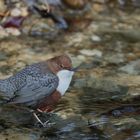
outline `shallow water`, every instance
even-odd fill
[[[68,135],[69,136],[74,139],[80,140],[81,139],[85,139],[89,140],[96,139],[111,139],[115,140],[134,139],[139,139],[139,136],[137,131],[139,131],[139,121],[140,107],[139,103],[134,102],[130,103],[125,102],[123,103],[119,101],[96,101],[93,99],[97,97],[92,96],[92,94],[84,95],[79,93],[73,92],[71,92],[71,93],[62,99],[60,103],[57,106],[54,112],[56,113],[63,118],[67,120],[68,123],[66,125],[61,131],[64,131],[60,137],[68,139]],[[100,91],[94,91],[97,92],[102,92]],[[78,120],[76,119],[79,118]]]

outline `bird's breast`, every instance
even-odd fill
[[[38,109],[44,112],[49,112],[53,110],[54,105],[58,102],[61,97],[61,95],[57,90],[50,95],[44,98],[37,106]]]
[[[60,95],[64,95],[69,86],[72,79],[72,77],[74,73],[74,72],[66,70],[61,70],[60,73],[59,71],[57,75],[59,79],[58,88],[57,86],[57,91],[58,91],[62,94]]]

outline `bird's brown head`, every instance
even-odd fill
[[[68,70],[72,69],[72,62],[69,56],[65,54],[66,55],[63,55],[57,56],[48,60],[48,63],[49,67],[53,73],[57,73],[59,71],[64,69]]]

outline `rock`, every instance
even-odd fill
[[[26,7],[22,7],[24,8],[21,8],[21,16],[24,17],[25,17],[29,15],[28,9]]]
[[[4,38],[9,36],[9,34],[5,31],[3,27],[0,26],[0,38]]]
[[[7,28],[5,29],[7,33],[12,35],[17,36],[21,35],[21,33],[18,29],[14,28]]]
[[[116,100],[120,99],[119,100],[123,98],[128,95],[127,94],[128,88],[122,85],[120,85],[115,82],[111,80],[105,79],[106,78],[101,79],[93,77],[88,77],[86,78],[76,79],[73,86],[78,90],[78,88],[81,92],[81,89],[83,93],[87,95],[88,94],[90,96],[95,97],[91,99],[97,101],[102,100],[107,100],[112,99]]]
[[[25,17],[29,14],[27,8],[25,7],[20,7],[20,10],[19,8],[15,8],[11,10],[10,15],[14,17],[16,17],[20,16]]]
[[[92,35],[91,38],[92,41],[95,42],[100,42],[101,40],[101,38],[100,37],[96,35]]]
[[[67,37],[67,42],[68,42],[66,46],[69,47],[82,47],[80,46],[84,47],[87,43],[85,40],[87,39],[85,35],[79,32],[77,33],[75,33],[72,37],[71,35],[68,39]]]
[[[129,5],[130,7],[130,5],[136,7],[140,7],[140,1],[138,0],[129,0],[131,1],[123,0],[118,0],[118,2],[121,6],[125,6]]]
[[[82,49],[84,50],[80,50],[80,53],[86,56],[91,56],[102,57],[102,52],[96,49],[91,50],[87,49]]]
[[[128,30],[124,29],[120,30],[119,28],[119,30],[113,29],[107,28],[109,29],[99,29],[99,31],[105,34],[107,33],[113,36],[118,36],[122,38],[122,39],[127,41],[128,42],[133,42],[131,43],[136,42],[140,42],[140,30],[136,28],[132,29],[126,29]]]
[[[6,54],[4,52],[0,52],[0,61],[6,60],[8,58]]]
[[[4,13],[6,9],[6,5],[4,4],[4,0],[0,0],[0,13]]]
[[[136,74],[136,75],[140,74],[140,59],[139,59],[135,61],[132,61],[126,65],[118,69],[129,74]]]
[[[107,63],[115,64],[119,64],[124,62],[125,60],[124,54],[120,53],[116,53],[118,54],[114,53],[116,54],[109,52],[111,53],[106,54],[104,58],[105,60],[106,62],[107,60]]]
[[[27,30],[26,26],[24,29],[25,34],[27,31],[28,33],[29,34],[33,36],[41,36],[46,38],[50,40],[55,38],[55,37],[58,33],[58,29],[53,28],[53,25],[51,26],[48,24],[44,22],[44,24],[42,20],[41,22],[39,21],[37,22],[29,28]]]
[[[85,56],[81,55],[76,56],[78,57],[71,57],[72,61],[74,66],[77,66],[84,62],[86,60]]]
[[[69,7],[73,9],[81,9],[86,5],[87,1],[85,0],[60,0]]]
[[[10,15],[14,17],[16,17],[21,16],[21,12],[22,13],[20,9],[18,8],[14,8],[13,10],[12,8]]]
[[[0,139],[3,140],[39,140],[40,139],[40,135],[39,132],[27,129],[12,128],[12,129],[3,130],[0,134]]]
[[[34,124],[35,122],[33,118],[33,116],[31,112],[30,113],[29,109],[20,107],[13,106],[3,105],[0,109],[1,116],[0,117],[0,123],[3,127],[4,126],[6,125],[7,127],[16,126],[20,126],[25,125],[23,126]]]

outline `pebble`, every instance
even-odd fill
[[[72,61],[74,66],[78,66],[79,65],[83,62],[85,61],[84,55],[82,58],[81,56],[83,55],[80,55],[76,57],[71,57]],[[80,57],[79,58],[79,56],[80,56]]]
[[[20,16],[25,17],[28,15],[28,11],[26,7],[21,7],[23,8],[18,9],[20,8],[15,8],[11,10],[10,14],[12,17],[16,17]]]
[[[77,58],[82,61],[85,61],[86,59],[86,57],[82,55],[78,55]]]
[[[6,32],[4,28],[0,26],[0,38],[8,37],[9,34]]]
[[[25,17],[28,16],[29,13],[27,8],[26,7],[22,7],[24,8],[21,8],[21,16]]]
[[[6,54],[5,54],[2,52],[0,52],[0,61],[6,60],[7,58]]]
[[[5,12],[6,8],[6,7],[3,0],[0,0],[0,12],[3,12],[1,13]]]
[[[18,29],[14,28],[7,28],[5,29],[7,33],[12,35],[17,36],[21,35],[21,33]]]
[[[80,50],[80,53],[87,56],[91,56],[102,57],[102,52],[100,50],[94,49],[93,50],[87,49],[82,49],[84,50]]]
[[[73,9],[81,9],[86,5],[87,1],[85,0],[62,0],[62,2],[68,6]]]
[[[101,40],[101,38],[100,37],[96,35],[92,35],[91,38],[92,41],[95,42],[100,42]]]
[[[14,17],[16,17],[20,16],[22,12],[21,11],[21,10],[17,8],[13,8],[15,9],[12,9],[10,15]]]
[[[115,64],[119,64],[125,62],[125,59],[124,54],[120,53],[114,53],[116,54],[112,53],[113,54],[109,53],[111,54],[108,53],[105,57],[105,59],[104,57],[105,61],[109,62],[107,63]]]

